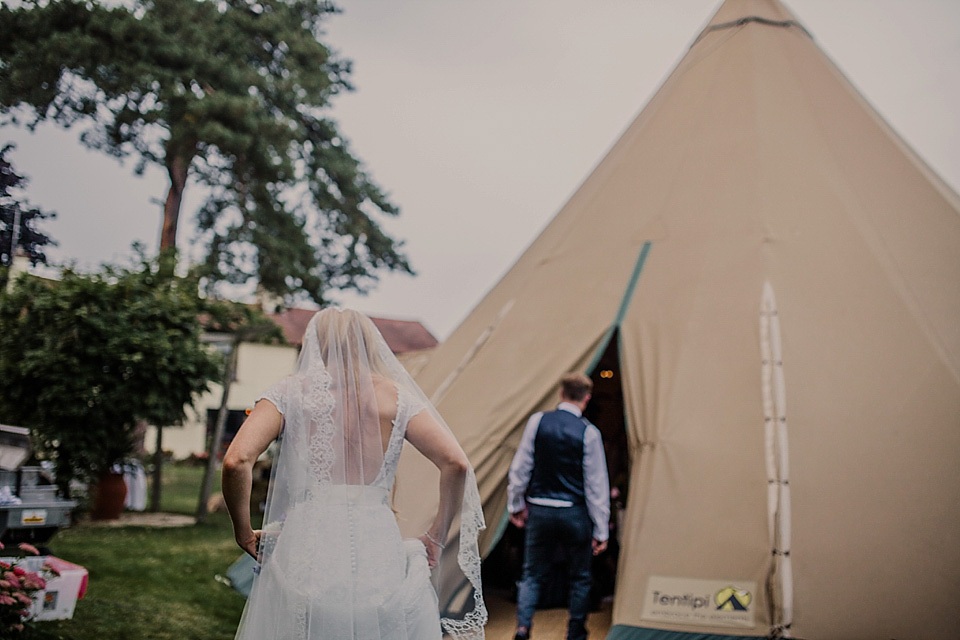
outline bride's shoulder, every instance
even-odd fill
[[[378,406],[382,407],[388,412],[395,412],[399,410],[401,406],[408,407],[415,402],[415,395],[412,389],[401,381],[394,380],[390,378],[382,376],[373,376],[373,384]]]
[[[374,391],[379,405],[383,406],[387,405],[391,402],[395,405],[398,399],[399,388],[396,382],[390,378],[378,375],[373,375],[372,379]]]

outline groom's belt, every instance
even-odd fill
[[[578,504],[586,504],[582,502],[578,503],[567,499],[549,498],[531,497],[527,497],[526,501],[531,504],[548,507],[561,508],[576,506]]]

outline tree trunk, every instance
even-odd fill
[[[225,367],[221,401],[213,433],[207,449],[207,462],[196,517],[198,523],[203,523],[208,513],[208,504],[212,490],[213,479],[228,413],[228,396],[235,374],[237,363],[239,347],[239,341],[234,339]]]
[[[167,251],[173,256],[173,251],[176,247],[176,240],[177,228],[182,202],[183,192],[187,181],[189,165],[192,161],[192,154],[178,154],[170,152],[168,156],[167,169],[171,181],[164,207],[164,211],[160,241],[160,253]],[[163,461],[162,440],[162,425],[157,425],[157,433],[156,450],[154,456],[154,468],[150,510],[157,513],[160,509],[160,502],[162,491],[162,465]],[[175,268],[174,260],[171,256],[169,262],[161,262],[161,271],[168,270],[171,275]]]
[[[184,189],[186,185],[188,174],[188,169],[192,158],[185,155],[173,155],[167,165],[168,173],[171,182],[164,205],[164,213],[161,232],[160,245],[160,251],[176,248],[176,236]]]
[[[156,447],[153,459],[154,463],[153,484],[151,494],[150,512],[160,512],[160,502],[162,491],[162,470],[163,460],[162,437],[162,426],[156,425]]]

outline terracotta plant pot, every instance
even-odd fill
[[[95,520],[118,520],[123,510],[127,492],[123,474],[105,472],[100,474],[94,489],[93,501],[91,509],[91,518]]]

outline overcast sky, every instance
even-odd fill
[[[327,42],[355,64],[352,81],[358,91],[337,98],[332,113],[368,170],[403,212],[384,226],[405,241],[417,278],[387,276],[369,297],[341,296],[341,301],[374,315],[421,320],[439,338],[444,338],[507,270],[565,202],[660,85],[720,4],[719,0],[355,0],[339,0],[344,12],[328,21]],[[956,191],[960,188],[960,4],[957,0],[792,0],[787,6],[874,107]],[[44,227],[61,245],[50,253],[56,261],[76,260],[83,266],[125,259],[136,239],[156,248],[166,176],[156,168],[141,178],[132,175],[133,166],[84,149],[77,140],[80,132],[43,127],[33,134],[7,127],[0,134],[0,143],[15,141],[14,165],[31,179],[26,194],[33,204],[59,212],[58,219]],[[178,243],[190,242],[191,219],[200,199],[196,189],[187,196]]]

